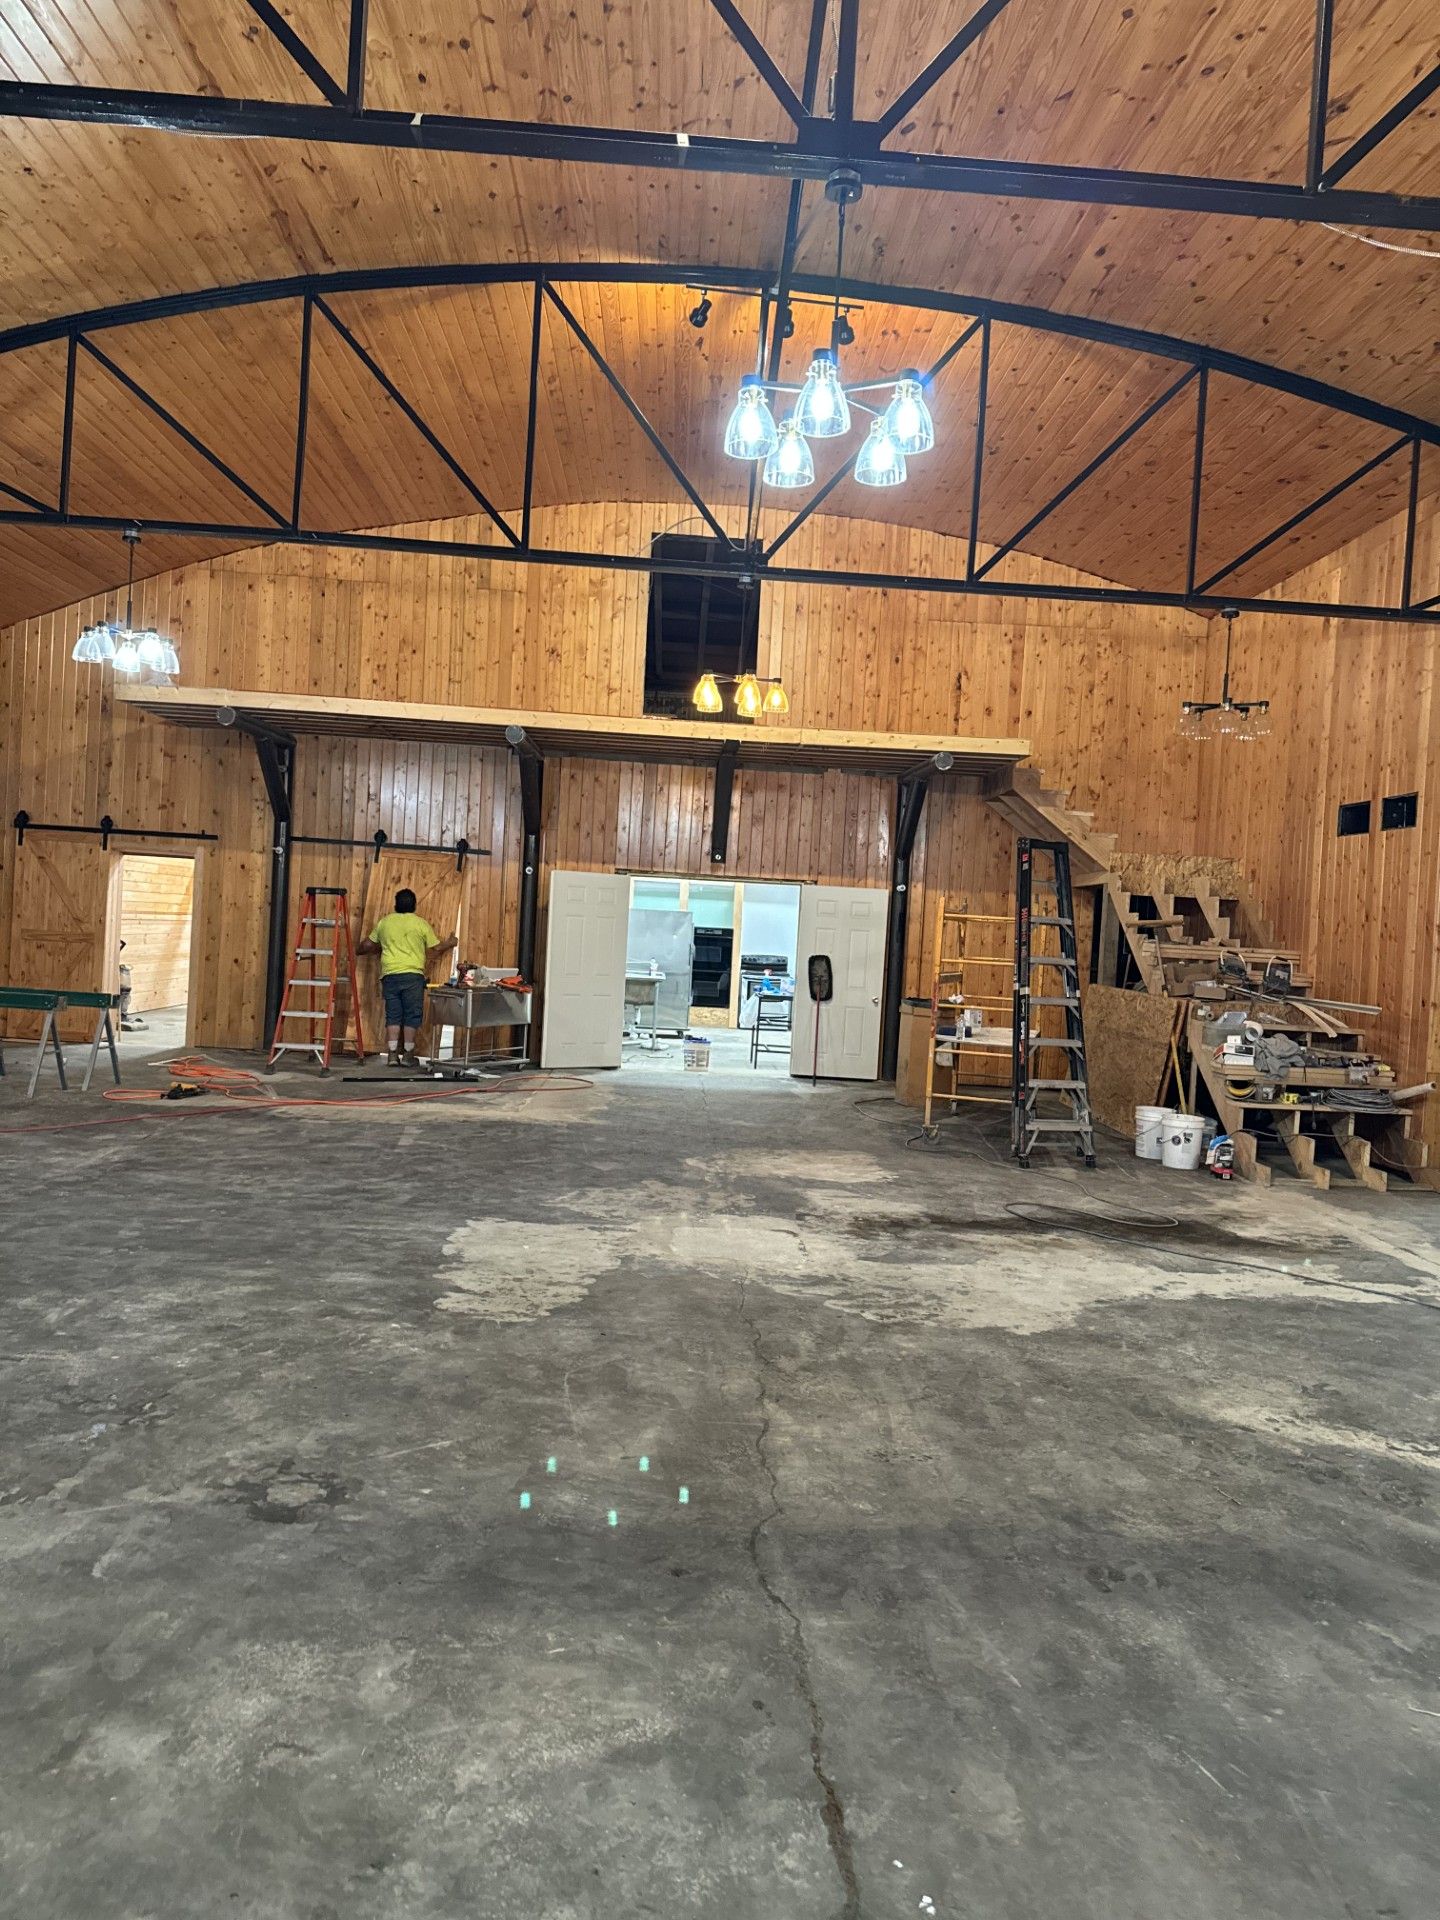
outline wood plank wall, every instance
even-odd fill
[[[1200,749],[1196,851],[1228,854],[1240,861],[1282,941],[1299,948],[1313,967],[1321,994],[1382,1005],[1381,1020],[1356,1022],[1410,1079],[1440,1077],[1437,963],[1440,959],[1440,695],[1436,683],[1440,636],[1433,629],[1344,620],[1297,622],[1281,616],[1245,616],[1236,622],[1233,682],[1238,696],[1272,697],[1273,732],[1263,745],[1208,744]],[[1348,600],[1397,594],[1404,560],[1404,521],[1397,520],[1284,583],[1276,593]],[[1416,598],[1440,590],[1440,512],[1426,521],[1416,555]],[[1380,801],[1388,794],[1418,793],[1418,824],[1412,829],[1381,830]],[[1335,828],[1341,803],[1371,801],[1370,833],[1340,838]],[[1428,1105],[1426,1137],[1440,1155],[1440,1099]],[[1218,639],[1209,678],[1219,678]]]
[[[1183,743],[1174,730],[1179,701],[1218,680],[1220,634],[1205,621],[1172,612],[783,585],[762,598],[761,670],[784,675],[796,720],[823,726],[1029,736],[1044,774],[1134,852],[1216,852],[1241,859],[1284,938],[1307,952],[1329,992],[1386,1002],[1380,1038],[1409,1076],[1436,1059],[1434,953],[1439,841],[1429,812],[1435,639],[1416,629],[1247,615],[1237,629],[1236,685],[1274,697],[1276,733],[1265,747]],[[624,715],[640,712],[647,582],[636,574],[273,548],[233,554],[145,582],[137,592],[144,618],[178,636],[185,684]],[[198,872],[196,1044],[258,1044],[269,863],[267,802],[246,742],[183,732],[114,709],[105,675],[68,659],[80,626],[115,610],[113,596],[24,623],[0,636],[0,820],[24,806],[35,818],[219,831]],[[309,739],[298,748],[296,822],[303,833],[448,841],[458,833],[495,851],[467,868],[466,940],[475,958],[512,958],[518,885],[518,797],[508,757],[490,750]],[[547,769],[548,864],[704,874],[709,864],[709,777],[691,770],[573,761]],[[886,885],[894,795],[889,785],[860,777],[760,774],[738,779],[727,874]],[[1011,890],[1011,836],[973,792],[936,790],[917,848],[906,988],[924,986],[934,894],[963,892],[977,910],[1004,910]],[[796,565],[957,573],[964,565],[957,543],[927,533],[814,518],[784,550]],[[554,547],[640,551],[671,516],[666,507],[627,504],[540,512],[536,534]],[[1309,572],[1305,588],[1355,598],[1395,577],[1401,546],[1393,524]],[[1336,842],[1332,817],[1338,800],[1419,790],[1419,829]],[[293,880],[362,887],[365,855],[298,849]],[[14,836],[0,835],[0,963],[9,937]],[[1428,521],[1417,564],[1417,594],[1436,566],[1440,522]],[[479,523],[447,521],[420,531],[478,538]],[[1079,578],[1016,556],[1034,580]]]
[[[123,960],[130,967],[132,990],[131,1008],[136,1012],[180,1006],[187,1002],[195,872],[193,859],[134,854],[124,856],[120,935],[124,943]]]

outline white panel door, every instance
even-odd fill
[[[541,1045],[541,1067],[556,1069],[587,1069],[620,1067],[630,895],[630,877],[612,874],[553,871],[550,883]]]
[[[791,1063],[791,1074],[804,1077],[814,1070],[822,1077],[861,1080],[877,1079],[889,896],[884,889],[809,885],[801,887]],[[808,959],[817,953],[830,956],[834,978],[834,998],[818,1005],[809,998]]]

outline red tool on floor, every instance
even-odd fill
[[[328,1073],[335,1039],[334,1024],[339,984],[349,985],[354,1003],[354,1049],[357,1060],[364,1060],[363,1023],[355,985],[355,957],[349,922],[347,889],[310,887],[305,889],[292,968],[284,989],[266,1069],[272,1070],[283,1053],[313,1054],[323,1074]],[[320,902],[332,903],[328,914],[321,913]],[[326,963],[323,975],[316,970],[319,962]],[[291,1002],[297,993],[301,996],[297,1004]],[[322,938],[328,929],[329,944]],[[286,1038],[291,1032],[303,1037]]]

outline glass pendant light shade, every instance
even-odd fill
[[[173,676],[179,673],[180,667],[178,652],[172,641],[165,639],[162,643],[162,656],[160,671],[167,676]]]
[[[911,369],[904,372],[896,383],[894,395],[884,416],[893,438],[903,455],[908,456],[931,450],[935,440],[933,419],[923,394],[923,385],[918,371]]]
[[[143,666],[134,635],[128,632],[123,633],[115,652],[113,663],[116,672],[127,676],[138,674]]]
[[[785,689],[779,681],[773,681],[766,689],[763,702],[763,711],[770,714],[784,715],[788,713],[790,705]]]
[[[723,699],[714,674],[706,671],[699,681],[692,696],[694,707],[703,712],[713,714],[723,711]]]
[[[762,711],[763,699],[758,680],[752,672],[741,676],[737,685],[735,702],[737,712],[744,717],[754,719]]]
[[[78,637],[72,652],[72,660],[81,663],[98,664],[103,662],[106,657],[101,645],[100,637],[101,629],[92,626],[83,630]]]
[[[742,378],[738,398],[727,427],[724,445],[727,455],[743,459],[765,459],[774,451],[778,437],[778,430],[762,382],[754,375]]]
[[[813,485],[815,477],[813,453],[793,417],[780,425],[776,447],[767,460],[763,473],[764,485],[777,488],[797,488]]]
[[[1187,702],[1183,704],[1177,729],[1182,737],[1194,741],[1202,741],[1211,737],[1210,714]]]
[[[160,635],[156,630],[141,630],[135,637],[137,649],[142,666],[154,672],[163,670],[164,650]]]
[[[849,431],[851,423],[849,404],[840,382],[837,356],[829,349],[817,349],[796,405],[795,422],[806,438],[826,438],[839,436]]]
[[[893,435],[885,415],[872,424],[866,441],[856,461],[855,478],[862,484],[873,487],[886,487],[903,483],[907,476],[905,458]]]

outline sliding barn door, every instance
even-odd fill
[[[541,1062],[542,1068],[587,1069],[620,1067],[621,1057],[630,888],[629,876],[598,873],[557,871],[551,872],[542,1017]]]
[[[15,886],[7,985],[95,992],[118,992],[119,857],[80,837],[36,834],[16,849]],[[61,1015],[61,1032],[64,1039],[88,1038],[96,1022],[93,1009]],[[11,1012],[8,1031],[16,1038],[38,1032],[41,1017]]]
[[[882,889],[808,885],[801,888],[791,1064],[793,1075],[874,1081],[878,1075],[880,1029],[889,895]],[[809,996],[808,962],[811,955],[828,955],[834,978],[833,999],[818,1006]]]

